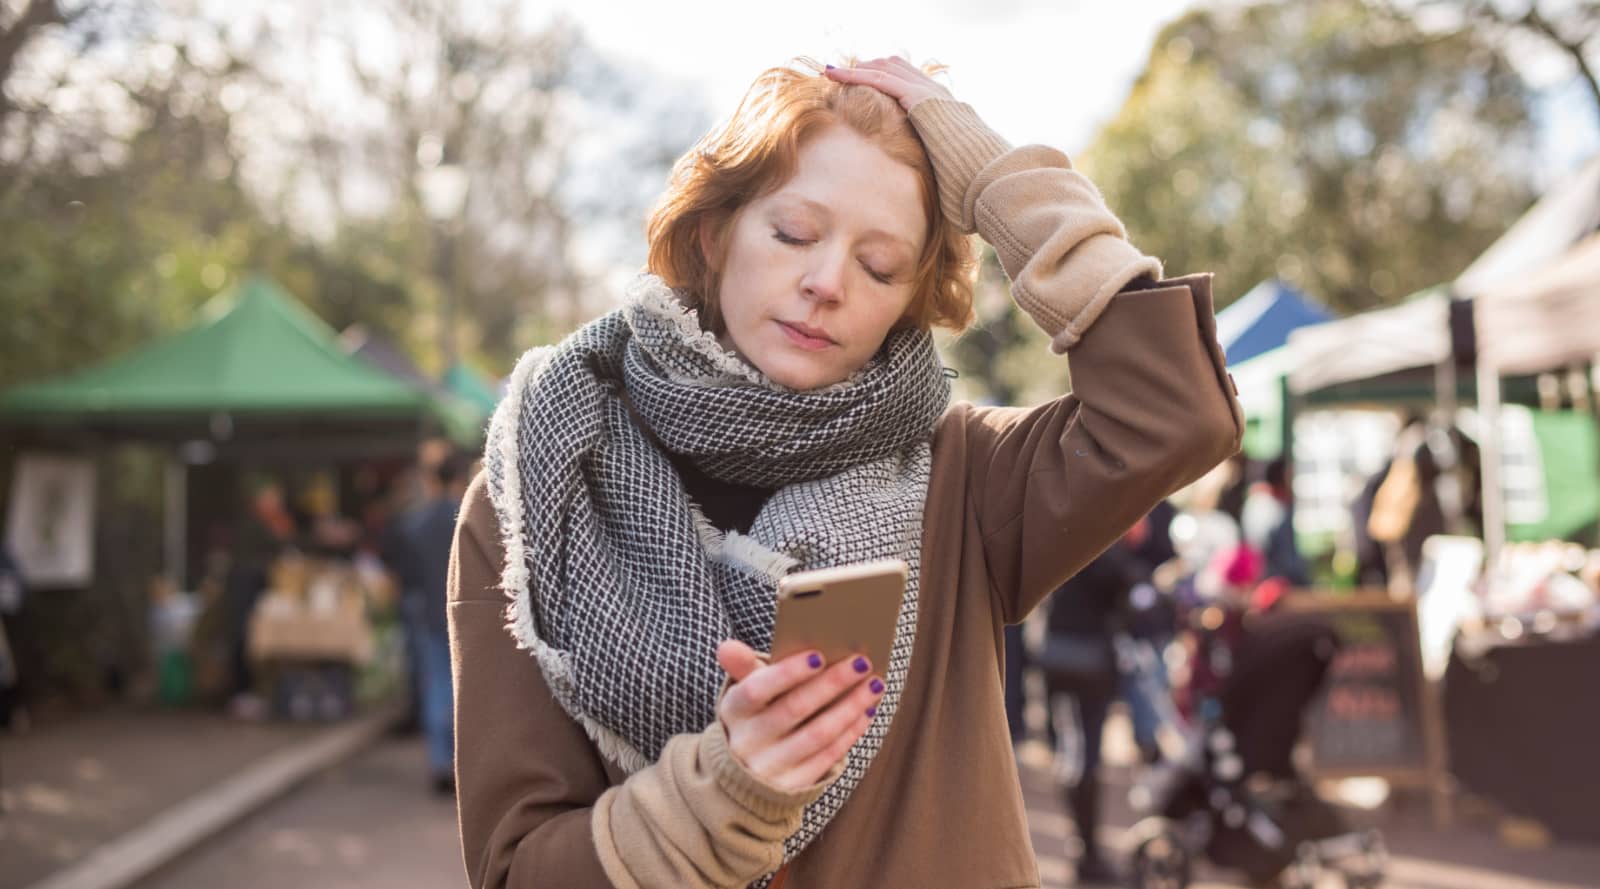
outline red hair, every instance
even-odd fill
[[[943,218],[932,165],[922,142],[897,102],[873,87],[839,84],[824,76],[818,63],[800,58],[794,63],[810,70],[787,67],[770,68],[757,77],[727,124],[712,130],[675,164],[666,190],[647,221],[648,269],[688,296],[708,330],[723,332],[717,297],[720,271],[709,264],[701,248],[700,228],[707,221],[720,244],[740,208],[779,187],[796,173],[799,150],[814,136],[833,125],[845,125],[917,173],[928,232],[917,265],[912,299],[900,324],[926,328],[941,326],[960,331],[971,323],[976,255],[971,239]]]

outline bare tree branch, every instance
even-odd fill
[[[1521,14],[1504,10],[1491,0],[1424,0],[1414,8],[1449,8],[1461,12],[1468,21],[1496,26],[1502,29],[1527,33],[1538,38],[1567,56],[1575,65],[1594,103],[1597,122],[1600,122],[1600,74],[1588,56],[1589,48],[1600,35],[1600,5],[1579,3],[1555,16],[1541,9],[1537,0],[1528,0],[1526,8]],[[1391,3],[1391,8],[1403,10],[1404,6]]]
[[[1518,24],[1544,37],[1564,52],[1572,59],[1583,78],[1591,96],[1594,100],[1597,122],[1600,122],[1600,79],[1586,57],[1585,46],[1595,35],[1596,28],[1595,21],[1600,21],[1600,14],[1592,14],[1584,17],[1589,20],[1587,33],[1563,34],[1554,23],[1540,13],[1537,3],[1530,3],[1528,11]]]
[[[66,16],[54,0],[30,0],[15,22],[0,32],[0,83],[4,83],[21,49],[35,32],[51,25],[61,25],[67,22]]]
[[[19,55],[30,39],[47,27],[65,24],[68,20],[55,0],[29,0],[18,19],[0,33],[0,122],[4,119],[12,107],[4,87]]]

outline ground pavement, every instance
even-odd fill
[[[207,797],[206,782],[224,779],[254,759],[271,760],[317,744],[340,728],[234,723],[220,717],[124,714],[99,716],[17,738],[0,739],[8,811],[0,819],[0,888],[24,889],[50,869],[81,859],[91,846],[150,819],[164,805]],[[204,887],[305,887],[309,889],[438,889],[465,885],[452,804],[428,792],[421,741],[384,735],[256,808],[250,816],[133,884],[133,889],[200,889]],[[1432,830],[1420,805],[1418,817],[1396,817],[1385,826],[1394,858],[1389,886],[1395,889],[1595,889],[1600,886],[1600,847],[1555,847],[1534,851],[1508,850],[1486,827],[1467,824],[1445,833]],[[1052,784],[1046,748],[1034,743],[1023,748],[1021,769],[1044,889],[1071,886],[1069,827]],[[1131,758],[1125,723],[1113,720],[1107,747],[1110,803],[1103,840],[1114,849],[1132,816],[1122,801]],[[1195,889],[1240,889],[1224,874],[1202,874]]]

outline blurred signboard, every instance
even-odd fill
[[[1309,593],[1290,597],[1288,603],[1295,612],[1318,614],[1337,630],[1343,646],[1330,667],[1323,687],[1309,709],[1306,735],[1316,776],[1324,778],[1368,776],[1386,778],[1391,784],[1435,790],[1435,813],[1442,821],[1448,818],[1445,799],[1443,726],[1437,695],[1424,673],[1415,600],[1397,600],[1381,590],[1354,593]]]
[[[94,466],[89,459],[27,453],[17,458],[6,522],[6,543],[31,589],[86,587],[93,579]]]

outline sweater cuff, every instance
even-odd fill
[[[969,234],[975,231],[975,207],[978,189],[971,188],[980,170],[1011,149],[1010,144],[986,125],[970,105],[952,99],[930,98],[916,103],[907,114],[922,140],[932,162],[938,187],[940,204],[945,217],[962,231]]]
[[[591,833],[597,856],[603,870],[615,889],[643,889],[625,865],[622,853],[617,847],[613,834],[609,827],[611,820],[611,809],[618,799],[621,792],[620,785],[611,787],[602,794],[595,803],[591,815]]]
[[[1063,353],[1076,344],[1118,294],[1132,281],[1146,275],[1159,279],[1163,271],[1159,260],[1145,255],[1126,240],[1102,233],[1073,248],[1072,259],[1083,279],[1102,281],[1101,285],[1079,304],[1060,304],[1042,299],[1018,285],[1012,289],[1019,304],[1051,338],[1052,352]]]
[[[734,801],[764,821],[778,823],[797,817],[800,811],[818,798],[844,772],[842,761],[819,782],[799,790],[785,791],[767,783],[746,768],[734,755],[728,745],[726,732],[719,720],[701,734],[701,755],[720,788]]]

